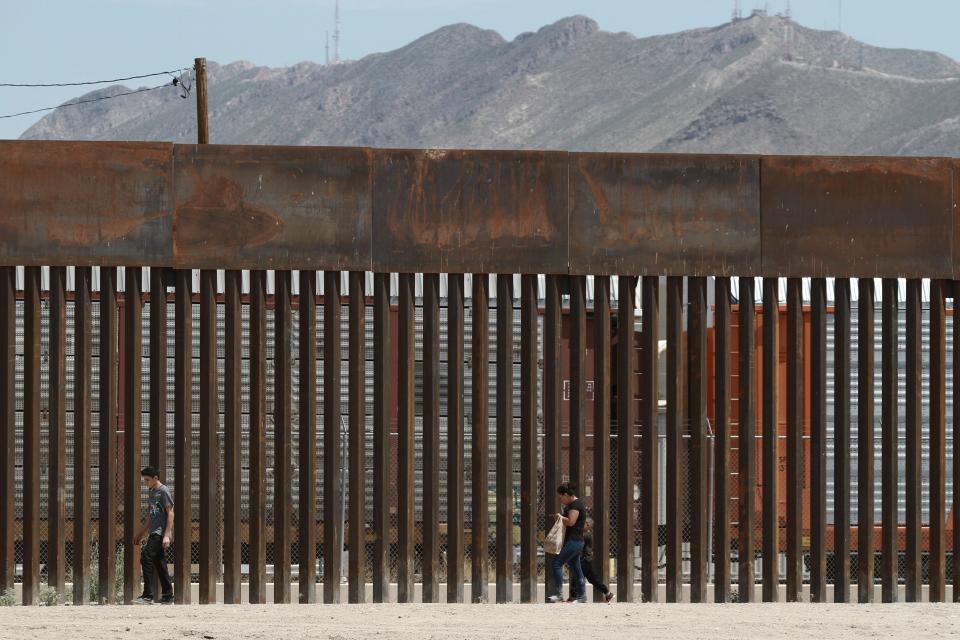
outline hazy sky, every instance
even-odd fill
[[[280,66],[306,60],[323,61],[325,32],[333,29],[333,0],[0,0],[0,82],[39,83],[82,81],[135,75],[192,65],[193,58],[201,56],[223,63],[245,59],[261,65]],[[734,0],[341,0],[342,56],[348,58],[393,49],[448,23],[467,22],[493,29],[509,39],[574,13],[594,17],[605,31],[625,31],[642,36],[720,24],[729,20]],[[791,0],[794,19],[812,28],[837,29],[841,1],[843,31],[873,45],[936,50],[960,60],[960,40],[956,36],[956,25],[960,23],[960,0]],[[0,115],[58,104],[85,92],[86,88],[16,89],[0,87]],[[0,138],[15,138],[43,114],[0,120]],[[771,13],[785,9],[787,0],[740,0],[745,11],[767,4]],[[159,85],[161,79],[147,79],[131,86]]]

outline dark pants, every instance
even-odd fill
[[[571,585],[570,589],[571,597],[575,593],[581,593],[585,590],[583,574],[581,570],[580,555],[584,545],[584,540],[567,540],[560,552],[553,559],[554,584],[556,589],[556,595],[562,595],[563,581],[563,566],[567,565],[570,570]]]
[[[581,568],[585,581],[598,589],[601,593],[606,594],[609,592],[608,586],[599,581],[594,572],[592,564],[592,558],[589,560],[581,557]],[[577,596],[581,594],[572,594],[572,596]]]
[[[153,586],[155,578],[159,576],[163,599],[173,599],[173,587],[168,573],[162,541],[162,536],[158,534],[151,534],[141,552],[141,565],[144,584],[143,597],[153,599]]]

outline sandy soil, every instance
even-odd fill
[[[355,638],[406,639],[437,638],[571,638],[562,627],[574,623],[579,637],[604,639],[629,638],[684,640],[698,638],[713,640],[748,638],[797,638],[823,640],[830,638],[941,638],[960,633],[960,608],[955,605],[786,605],[400,605],[285,606],[85,607],[31,608],[17,607],[0,610],[0,638],[129,638],[160,639],[309,638],[351,639]]]

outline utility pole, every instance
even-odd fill
[[[207,83],[206,68],[206,58],[195,58],[195,75],[197,108],[197,120],[198,144],[209,144]]]

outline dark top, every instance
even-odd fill
[[[167,514],[167,509],[172,508],[174,504],[172,494],[166,486],[161,484],[158,488],[149,490],[148,505],[149,526],[148,535],[163,535],[166,524]]]
[[[584,540],[584,528],[587,518],[587,508],[581,499],[577,498],[563,509],[563,515],[567,517],[571,510],[577,510],[579,514],[577,520],[573,525],[566,528],[565,536],[565,540]]]
[[[593,544],[592,533],[585,533],[583,536],[584,546],[581,552],[581,559],[584,561],[592,561],[593,554],[593,550],[592,546]]]

